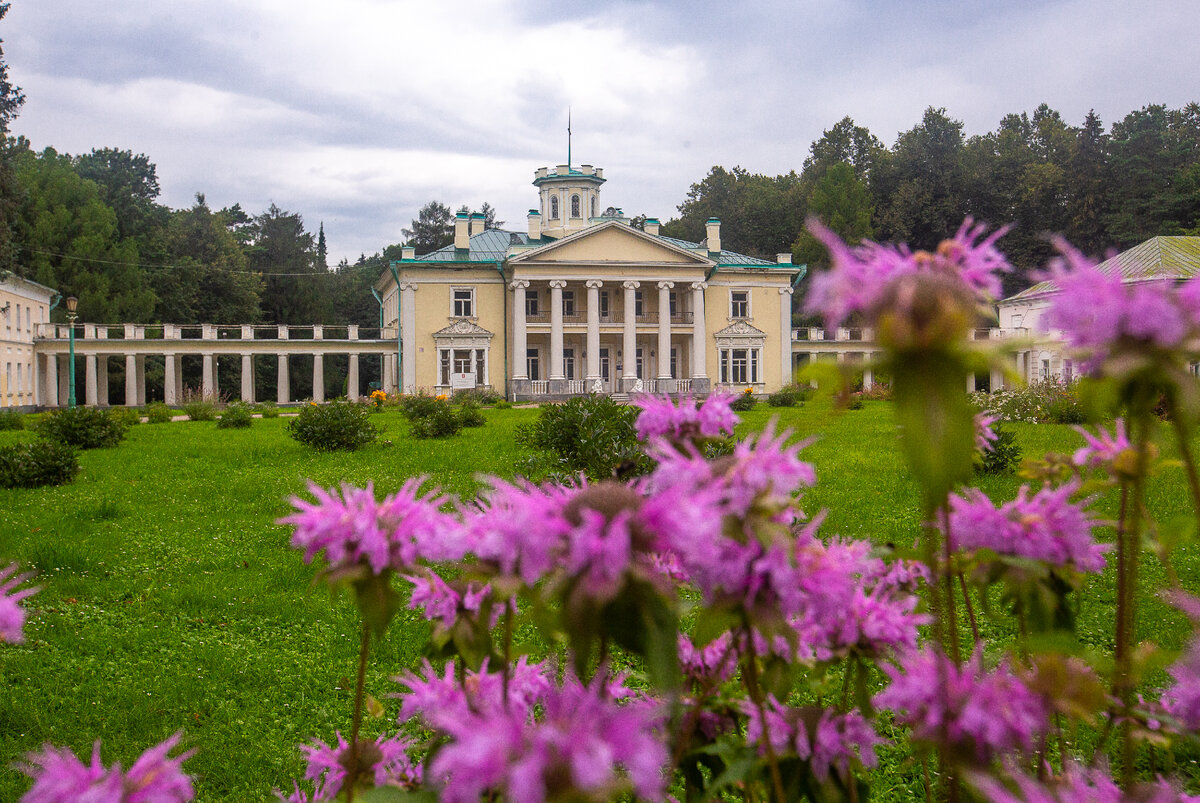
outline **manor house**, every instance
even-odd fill
[[[453,244],[420,256],[408,246],[374,286],[384,301],[384,327],[400,329],[398,353],[388,357],[385,384],[409,394],[423,389],[436,394],[464,388],[489,388],[514,400],[554,400],[592,392],[624,394],[637,391],[702,395],[714,390],[772,392],[792,382],[791,295],[802,270],[791,264],[791,254],[780,254],[774,262],[722,249],[720,220],[707,220],[705,239],[698,243],[663,236],[655,218],[635,228],[618,208],[601,205],[602,168],[568,165],[537,169],[533,181],[539,195],[538,208],[529,209],[525,231],[486,229],[482,215],[457,214]]]

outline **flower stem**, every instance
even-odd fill
[[[766,747],[768,762],[776,799],[780,803],[785,803],[786,799],[783,790],[783,786],[777,757],[767,730],[767,720],[764,699],[758,682],[757,661],[751,628],[747,625],[745,629],[748,648],[746,668],[746,681],[747,689],[758,711],[760,719],[763,739]]]
[[[352,736],[350,744],[351,758],[346,786],[348,803],[353,803],[359,770],[359,736],[362,718],[366,666],[369,652],[370,638],[370,629],[368,622],[363,621],[358,669],[357,673],[352,731]]]
[[[1200,479],[1194,457],[1191,450],[1186,426],[1179,411],[1173,401],[1169,401],[1171,416],[1178,440],[1179,450],[1188,480],[1195,514],[1200,517]]]

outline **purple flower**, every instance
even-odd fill
[[[1089,803],[1120,803],[1127,800],[1145,801],[1145,803],[1188,803],[1200,801],[1200,797],[1188,795],[1180,790],[1177,784],[1161,778],[1152,783],[1142,783],[1125,792],[1114,782],[1106,766],[1084,767],[1073,761],[1067,761],[1060,776],[1043,781],[1031,777],[1022,771],[1010,766],[1006,774],[1011,783],[1005,784],[994,776],[981,773],[972,773],[968,776],[971,783],[986,799],[995,803],[1075,803],[1080,800]]]
[[[733,637],[729,632],[725,632],[702,648],[697,648],[687,636],[681,633],[678,637],[678,654],[680,666],[685,675],[696,683],[721,683],[733,677],[737,667],[738,653],[732,647]]]
[[[1179,659],[1167,670],[1176,682],[1163,692],[1161,700],[1163,709],[1178,722],[1184,730],[1194,732],[1200,731],[1200,638],[1193,636]],[[1200,626],[1200,599],[1178,592],[1166,596],[1168,600],[1187,614],[1195,626]]]
[[[997,508],[983,492],[974,488],[950,497],[950,528],[956,548],[967,550],[988,549],[1002,555],[1020,556],[1091,573],[1103,571],[1105,564],[1104,553],[1111,549],[1111,545],[1095,543],[1091,533],[1094,523],[1082,506],[1071,503],[1070,496],[1079,487],[1075,481],[1055,489],[1047,486],[1030,496],[1028,485],[1021,488],[1016,499]]]
[[[1035,737],[1045,730],[1047,714],[1045,702],[1018,679],[1004,662],[991,672],[982,669],[982,653],[977,651],[967,663],[960,667],[936,650],[928,649],[922,652],[907,654],[899,666],[885,665],[881,668],[891,677],[891,684],[873,699],[875,706],[894,710],[899,722],[911,726],[915,740],[939,744],[952,754],[970,756],[980,763],[987,763],[996,755],[1031,749]]]
[[[481,585],[475,582],[448,584],[434,571],[426,568],[422,574],[404,576],[413,586],[408,607],[413,610],[421,609],[426,619],[439,621],[444,628],[451,628],[459,617],[477,615],[484,603],[492,594],[491,584]],[[503,609],[497,608],[492,611],[489,625],[494,626]]]
[[[455,684],[451,665],[444,680],[427,667],[427,679],[410,674],[402,680],[419,700],[406,699],[400,716],[416,712],[447,739],[430,762],[426,776],[441,787],[442,801],[475,803],[487,791],[498,791],[517,803],[537,803],[576,791],[591,796],[613,796],[630,786],[638,796],[662,800],[668,754],[658,731],[663,717],[657,704],[640,698],[617,702],[630,694],[620,683],[599,676],[587,687],[570,675],[559,685],[552,682],[544,665],[525,667],[510,678],[509,705],[504,703],[500,676],[484,672],[468,674],[465,693]],[[541,673],[540,682],[530,683],[529,673]]]
[[[362,490],[343,483],[341,496],[334,490],[327,491],[310,482],[309,489],[316,501],[312,503],[294,496],[291,500],[298,512],[281,519],[277,523],[295,525],[291,546],[305,551],[304,561],[310,562],[316,554],[323,551],[326,564],[332,573],[364,566],[377,575],[389,570],[402,571],[422,560],[439,561],[460,559],[463,553],[454,518],[438,510],[445,500],[433,493],[422,497],[419,493],[423,478],[414,478],[406,482],[400,491],[376,502],[372,484]]]
[[[960,286],[963,294],[981,301],[997,298],[1001,295],[1000,273],[1012,271],[1005,257],[995,248],[995,243],[1007,230],[1006,226],[985,237],[986,226],[967,218],[953,238],[942,242],[935,252],[912,252],[905,246],[889,246],[867,241],[856,247],[847,246],[837,235],[814,219],[808,221],[809,231],[829,249],[832,265],[831,270],[813,276],[805,305],[806,312],[824,315],[827,328],[836,327],[853,313],[864,313],[873,318],[893,290],[896,281],[907,276],[928,276]]]
[[[876,766],[875,747],[883,742],[857,709],[841,715],[830,709],[792,708],[782,704],[769,694],[761,713],[756,705],[746,700],[742,707],[747,720],[746,741],[758,745],[760,754],[765,754],[768,740],[773,751],[780,756],[792,755],[809,762],[815,777],[824,782],[834,769],[842,779],[849,775],[851,766],[857,762],[868,768]]]
[[[119,763],[107,769],[100,761],[100,742],[95,743],[90,764],[85,765],[68,749],[47,745],[41,753],[28,755],[26,764],[17,765],[19,769],[35,781],[21,803],[147,803],[180,803],[194,799],[194,791],[189,777],[182,772],[181,765],[194,751],[189,751],[172,758],[167,755],[178,744],[181,734],[177,733],[158,745],[146,750],[124,774]]]
[[[420,784],[422,775],[420,766],[412,764],[407,752],[411,745],[402,737],[388,737],[380,735],[374,742],[360,740],[357,758],[359,784],[374,787],[390,786],[404,788],[411,788]],[[346,780],[352,757],[349,743],[337,732],[337,744],[334,748],[319,740],[301,747],[307,758],[305,778],[315,784],[311,801],[331,801],[336,799]]]
[[[975,437],[975,445],[976,451],[985,454],[993,451],[998,436],[992,427],[999,417],[980,412],[974,417]]]
[[[1086,371],[1095,371],[1113,352],[1128,348],[1176,352],[1200,326],[1200,294],[1195,278],[1178,288],[1169,280],[1133,282],[1125,282],[1120,271],[1100,272],[1094,262],[1060,238],[1055,243],[1062,256],[1052,262],[1046,277],[1054,282],[1060,291],[1053,296],[1046,320],[1048,326],[1063,330],[1070,345],[1082,352],[1085,358],[1081,365]]]
[[[670,398],[645,394],[635,398],[634,403],[642,409],[636,423],[638,439],[646,442],[659,437],[676,442],[693,441],[699,438],[717,438],[733,434],[738,418],[731,408],[732,395],[716,393],[709,396],[698,406],[691,397],[680,399],[677,406]]]
[[[1123,454],[1134,449],[1126,433],[1124,419],[1118,418],[1115,422],[1113,432],[1109,433],[1102,427],[1098,427],[1095,436],[1082,427],[1074,427],[1085,439],[1086,445],[1075,452],[1071,461],[1078,467],[1104,467],[1112,470],[1120,457],[1124,463]]]
[[[0,570],[0,641],[15,644],[24,643],[23,629],[26,617],[25,609],[17,603],[36,592],[40,589],[35,587],[21,589],[17,587],[32,577],[32,572],[16,574],[20,566],[15,562]]]

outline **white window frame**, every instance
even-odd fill
[[[751,320],[753,317],[752,302],[752,292],[748,289],[737,289],[731,288],[729,291],[729,320]],[[736,314],[737,310],[735,304],[741,307],[744,303],[744,314]],[[735,295],[744,294],[745,298],[744,301],[735,300]]]
[[[464,286],[453,286],[451,289],[451,317],[456,318],[472,318],[476,317],[475,312],[476,307],[475,302],[475,288],[472,286],[468,287]],[[464,293],[468,296],[464,299],[458,298],[460,293]]]
[[[572,219],[577,219],[582,217],[582,200],[579,194],[573,194],[570,199],[570,210]]]
[[[557,195],[552,195],[550,198],[550,213],[549,218],[553,220],[559,219],[559,200]]]
[[[575,294],[574,290],[562,290],[562,313],[564,317],[578,315],[577,310]]]
[[[526,317],[535,317],[539,315],[539,305],[540,301],[538,292],[534,290],[526,293],[525,298],[525,311]]]
[[[539,349],[534,347],[527,348],[526,358],[527,366],[526,365],[527,373],[531,381],[536,381],[540,380],[540,356]]]
[[[575,351],[573,347],[564,347],[563,352],[563,374],[565,379],[570,380],[575,380]]]

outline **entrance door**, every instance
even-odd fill
[[[610,352],[608,348],[602,346],[599,353],[600,371],[603,387],[606,392],[612,392],[610,365]]]

